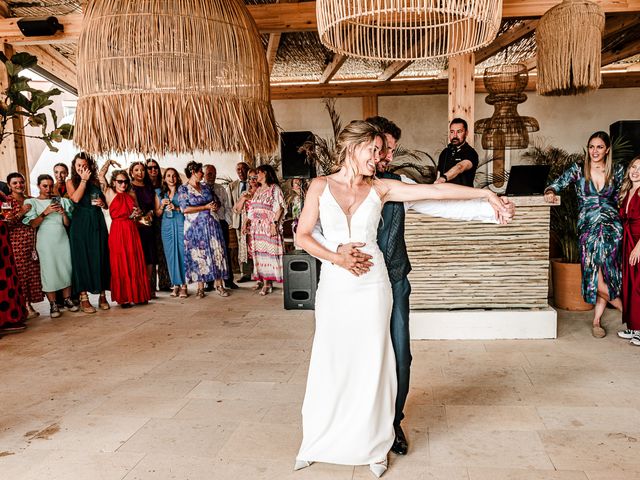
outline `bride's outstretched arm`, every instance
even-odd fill
[[[479,189],[446,183],[434,184],[407,184],[397,180],[387,179],[379,179],[381,188],[385,201],[406,202],[412,202],[422,200],[459,200],[486,199],[497,212],[501,212],[505,215],[509,215],[509,207],[493,192],[487,189]]]

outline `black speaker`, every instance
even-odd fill
[[[282,164],[283,179],[300,178],[310,179],[316,177],[315,166],[307,162],[306,154],[300,150],[304,143],[313,140],[313,134],[309,131],[301,131],[297,132],[282,132],[280,136],[280,149]]]
[[[631,144],[633,152],[628,157],[621,159],[626,162],[630,160],[636,156],[640,155],[640,120],[625,120],[621,121],[618,121],[610,125],[610,134],[612,142],[619,138],[627,141]]]
[[[319,278],[320,266],[320,261],[301,250],[296,250],[285,254],[283,258],[284,280],[284,309],[289,310],[293,309],[314,310],[315,298]]]
[[[64,26],[60,24],[57,18],[53,16],[48,17],[32,18],[25,18],[18,20],[17,25],[21,32],[25,37],[44,36],[50,36],[55,34],[59,31],[64,31]]]

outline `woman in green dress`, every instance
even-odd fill
[[[72,266],[70,249],[68,236],[65,227],[69,226],[72,208],[72,204],[67,198],[53,197],[54,181],[50,175],[45,174],[38,177],[37,182],[40,194],[37,198],[29,198],[24,201],[24,205],[31,205],[23,219],[23,223],[37,230],[36,250],[39,258],[42,287],[50,304],[51,318],[58,318],[61,314],[56,301],[56,291],[63,290],[64,306],[70,311],[78,311],[78,307],[71,300],[71,288]]]
[[[80,305],[83,312],[95,314],[96,310],[89,301],[88,293],[99,294],[99,309],[106,310],[110,308],[106,298],[105,291],[110,287],[110,266],[108,246],[108,232],[102,209],[107,208],[105,199],[100,187],[97,172],[97,166],[95,160],[86,153],[79,153],[74,157],[71,168],[71,178],[67,180],[67,190],[70,198],[74,204],[74,218],[69,232],[73,270],[73,291],[80,294]]]

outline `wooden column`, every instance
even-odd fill
[[[29,171],[26,153],[26,146],[22,121],[18,118],[18,120],[10,121],[7,126],[7,131],[13,131],[15,134],[5,139],[0,146],[0,179],[5,180],[7,174],[16,171],[24,175],[27,180],[27,186],[30,184],[29,179]],[[0,68],[0,89],[5,90],[8,88],[8,76],[3,64]],[[4,54],[9,58],[13,55],[13,48],[6,43],[3,47]]]
[[[449,58],[448,83],[448,117],[449,121],[456,117],[462,118],[466,120],[469,128],[467,138],[467,142],[473,146],[474,134],[473,130],[474,118],[475,86],[474,74],[475,68],[475,55],[472,53],[457,56]]]
[[[378,114],[378,95],[369,95],[371,96],[366,96],[362,98],[363,106],[363,119],[379,115]]]

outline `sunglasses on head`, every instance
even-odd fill
[[[116,179],[115,182],[122,185],[123,184],[128,184],[131,182],[127,179]]]
[[[146,166],[146,169],[149,170],[159,170],[159,167],[154,165],[149,165],[151,166]]]

